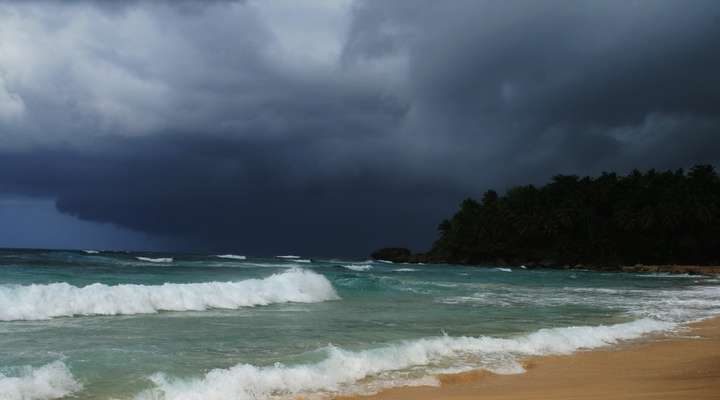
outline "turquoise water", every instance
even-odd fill
[[[522,373],[519,362],[524,356],[564,353],[603,346],[661,331],[677,329],[680,324],[720,312],[720,284],[716,278],[571,271],[483,268],[442,265],[408,265],[356,260],[320,260],[277,258],[221,258],[214,255],[105,253],[90,254],[78,251],[31,251],[5,250],[0,252],[0,399],[236,399],[291,398],[295,393],[321,397],[336,393],[363,393],[398,385],[436,384],[433,374],[481,367],[500,373]]]

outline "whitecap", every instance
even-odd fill
[[[174,259],[169,257],[153,258],[147,257],[139,257],[141,256],[135,258],[140,261],[142,261],[156,263],[171,263],[175,260]]]
[[[510,268],[496,267],[498,268],[494,268],[495,270],[505,272],[512,272],[512,269]]]
[[[319,392],[347,394],[358,391],[358,382],[373,378],[386,381],[388,385],[402,385],[404,380],[399,380],[392,374],[423,367],[426,371],[438,366],[460,360],[498,373],[520,373],[525,372],[518,361],[521,357],[557,354],[569,354],[581,349],[591,349],[615,344],[622,340],[635,339],[648,333],[672,329],[676,325],[643,318],[632,322],[606,326],[589,326],[543,329],[530,334],[513,338],[477,337],[456,337],[444,336],[407,341],[367,350],[352,351],[330,346],[325,349],[326,357],[318,363],[289,366],[278,364],[264,367],[241,363],[231,368],[212,370],[202,377],[186,379],[170,377],[160,372],[149,377],[155,387],[142,392],[136,396],[137,400],[161,399],[168,400],[194,399],[215,400],[234,399],[238,400],[290,398],[300,395]]]
[[[373,269],[371,265],[362,264],[362,265],[351,264],[349,265],[343,265],[342,267],[350,270],[359,272],[366,271]]]
[[[211,309],[231,309],[288,302],[307,303],[320,302],[339,298],[332,285],[323,275],[300,269],[293,269],[262,279],[251,279],[235,282],[217,282],[152,285],[129,284],[111,285],[97,283],[82,287],[73,286],[67,283],[57,283],[42,285],[0,285],[0,321],[25,320],[40,320],[66,316],[87,315],[125,315],[155,313],[162,311],[201,311]]]
[[[247,257],[243,255],[225,254],[221,255],[216,255],[217,258],[229,259],[238,260],[246,260]]]
[[[66,365],[61,361],[56,361],[37,368],[28,366],[12,369],[15,371],[10,376],[0,373],[0,400],[46,400],[57,399],[74,394],[82,389],[82,385],[76,380]]]

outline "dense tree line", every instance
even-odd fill
[[[439,224],[440,237],[426,256],[431,259],[463,263],[489,263],[563,265],[605,265],[610,266],[644,264],[720,264],[720,178],[711,165],[699,165],[686,172],[682,170],[662,172],[652,170],[642,173],[636,170],[626,176],[606,172],[597,178],[562,175],[555,176],[551,182],[541,187],[530,185],[511,188],[503,197],[491,190],[485,193],[481,200],[465,199],[454,217]]]

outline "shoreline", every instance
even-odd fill
[[[373,395],[335,397],[335,400],[464,400],[476,399],[499,400],[517,400],[634,399],[700,400],[720,398],[720,316],[688,324],[683,331],[656,335],[603,349],[583,351],[568,355],[534,357],[524,360],[525,374],[500,375],[481,370],[438,376],[441,386],[401,387],[387,389]]]

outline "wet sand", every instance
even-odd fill
[[[342,397],[337,400],[467,400],[472,399],[503,400],[526,400],[661,399],[686,400],[720,399],[720,317],[690,325],[688,330],[668,336],[651,338],[643,342],[627,343],[610,349],[581,352],[566,356],[550,356],[526,360],[527,373],[515,375],[497,375],[481,371],[439,377],[442,383],[441,387],[422,387],[389,389],[373,396]]]

